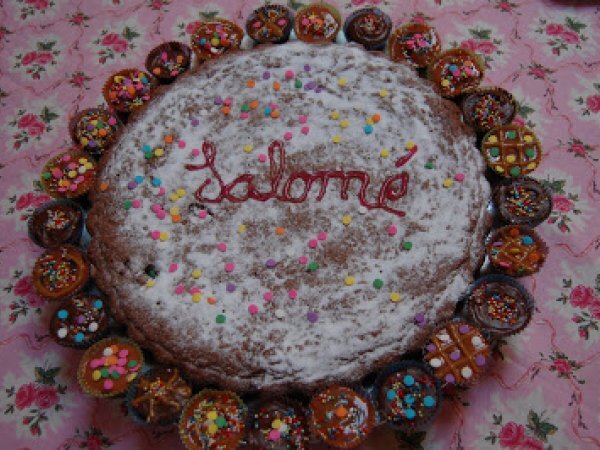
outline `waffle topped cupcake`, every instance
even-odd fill
[[[426,366],[419,362],[413,361],[405,361],[389,368],[381,373],[376,384],[378,388],[378,405],[382,418],[395,427],[405,432],[411,433],[421,429],[431,421],[438,411],[441,398],[440,383]]]
[[[211,449],[235,449],[241,441],[245,431],[245,422],[246,407],[236,394],[228,391],[221,391],[205,389],[192,398],[187,404],[182,412],[179,424],[179,431],[182,442],[188,450]]]
[[[49,250],[36,260],[32,272],[33,285],[37,293],[46,299],[53,300],[64,298],[79,292],[85,286],[89,279],[90,275],[90,266],[84,254],[78,248],[71,245],[66,244]]]
[[[64,301],[55,311],[50,322],[50,335],[61,345],[79,348],[84,348],[90,345],[107,332],[109,320],[105,302],[100,296],[87,294],[78,294]]]
[[[28,222],[28,233],[31,240],[39,246],[47,248],[53,248],[68,243],[75,244],[79,241],[83,227],[84,217],[83,209],[77,204],[68,200],[55,200],[47,203],[36,209],[33,213]]]
[[[100,158],[115,140],[117,133],[121,126],[120,122],[115,114],[102,107],[85,109],[79,112],[69,123],[69,130],[73,141],[85,151],[95,158]]]
[[[300,405],[290,401],[284,400],[264,400],[256,407],[252,424],[254,432],[250,435],[257,441],[253,443],[255,448],[274,450],[285,450],[289,449],[300,450],[307,448],[307,431],[306,420]]]
[[[317,393],[312,399],[309,406],[310,410],[310,426],[314,433],[327,444],[336,448],[354,448],[364,441],[375,425],[375,411],[371,402],[353,389],[342,386],[332,386]]]
[[[94,183],[96,175],[96,164],[90,156],[82,152],[76,150],[72,150],[58,155],[47,162],[41,174],[41,182],[44,189],[51,196],[57,198],[78,198],[84,196]]]

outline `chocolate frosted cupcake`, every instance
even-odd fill
[[[469,50],[461,48],[454,48],[440,53],[429,65],[427,69],[428,78],[434,82],[438,87],[442,96],[451,98],[474,90],[481,82],[483,78],[485,67],[480,57]]]
[[[337,9],[333,6],[326,3],[314,3],[309,5],[304,6],[297,10],[294,22],[294,30],[299,40],[311,43],[325,43],[335,41],[338,33],[341,28],[341,17]]]
[[[245,423],[246,407],[236,394],[232,392],[205,389],[196,395],[188,402],[183,411],[179,423],[179,432],[181,440],[188,450],[211,449],[235,449],[243,438],[245,430]]]
[[[85,294],[78,294],[66,300],[57,308],[52,316],[50,323],[50,334],[58,344],[70,347],[85,348],[95,342],[107,332],[109,321],[106,304],[102,297],[97,295]]]
[[[49,300],[53,300],[65,298],[78,292],[85,286],[89,279],[90,273],[90,266],[83,252],[76,247],[66,244],[49,250],[36,260],[32,272],[33,285],[37,293],[41,296]]]
[[[306,420],[300,404],[287,399],[266,399],[261,401],[252,409],[251,428],[248,438],[250,448],[276,450],[285,450],[289,449],[300,450],[307,448],[308,432]]]
[[[132,112],[150,100],[156,84],[155,80],[147,73],[138,69],[129,68],[120,71],[108,78],[104,85],[103,94],[106,101],[109,107],[122,114],[127,114]]]
[[[327,388],[314,395],[310,403],[310,426],[314,434],[328,445],[337,448],[354,448],[364,441],[375,425],[375,410],[372,404],[368,399],[349,387],[335,385]]]
[[[528,128],[522,126],[509,124],[500,126],[493,129],[484,136],[482,143],[482,152],[489,167],[495,172],[500,175],[508,177],[516,177],[528,174],[537,168],[541,160],[542,154],[542,147],[540,142],[535,133]]]
[[[192,396],[192,390],[189,384],[180,376],[179,369],[167,367],[157,367],[139,376],[137,381],[131,388],[131,392],[129,396],[129,406],[137,416],[148,424],[169,425],[177,422],[185,405]]]
[[[244,35],[243,30],[234,23],[228,20],[220,18],[215,18],[207,21],[200,22],[191,39],[191,45],[198,58],[201,63],[207,60],[218,58],[224,54],[239,49]]]
[[[492,87],[481,87],[476,89],[465,97],[461,103],[461,107],[465,123],[469,124],[478,132],[484,133],[489,131],[493,128],[502,125],[506,125],[513,121],[517,109],[517,105],[515,100],[511,93],[499,87]]]
[[[472,322],[493,337],[502,337],[515,334],[523,330],[530,321],[534,308],[534,302],[527,290],[512,278],[500,275],[487,275],[477,280],[470,288],[464,299],[466,303],[468,317]]]
[[[85,195],[94,183],[96,175],[96,164],[90,156],[77,150],[73,150],[58,155],[47,162],[41,174],[41,182],[44,189],[50,196],[57,198],[78,198]]]
[[[268,4],[254,10],[249,16],[246,22],[246,32],[252,39],[258,43],[271,43],[278,44],[286,42],[289,38],[293,25],[294,16],[292,11],[285,6],[277,4]]]
[[[493,201],[497,211],[504,222],[511,224],[526,225],[533,227],[537,226],[548,218],[552,210],[552,194],[547,188],[537,181],[528,177],[518,177],[520,178],[507,179],[496,187],[493,192]]]
[[[143,354],[139,347],[132,340],[116,337],[104,339],[96,343],[86,350],[80,361],[78,369],[78,381],[85,393],[96,397],[113,397],[125,392],[138,375],[143,363]]]
[[[440,383],[427,366],[420,362],[412,361],[406,361],[388,368],[381,373],[376,382],[378,397],[378,408],[383,420],[404,432],[411,433],[421,430],[436,416],[441,400],[441,388]]]
[[[74,202],[67,200],[55,200],[47,203],[36,209],[30,217],[28,221],[28,233],[31,240],[39,246],[47,248],[52,248],[57,247],[63,244],[77,244],[81,236],[84,222],[84,213],[82,208]]]
[[[150,51],[146,59],[145,68],[163,83],[170,83],[183,73],[189,69],[191,61],[191,50],[187,45],[177,42],[166,42],[156,47]]]
[[[69,126],[70,135],[74,143],[98,160],[104,153],[114,142],[121,124],[116,115],[102,107],[84,109],[71,119]]]
[[[439,380],[448,385],[471,386],[479,379],[488,366],[491,353],[491,347],[479,328],[463,320],[454,320],[439,327],[434,331],[425,349],[424,359],[435,375]]]
[[[390,35],[387,46],[390,59],[396,62],[404,61],[417,68],[423,68],[428,66],[437,56],[440,52],[441,48],[441,41],[439,35],[433,28],[426,24],[413,22],[404,25],[396,30]]]
[[[379,50],[384,48],[392,27],[391,17],[377,7],[367,7],[353,12],[345,21],[343,29],[347,40],[362,44],[368,50]]]
[[[530,275],[539,271],[545,260],[547,253],[547,247],[545,243],[537,233],[531,227],[516,225],[510,225],[499,228],[490,235],[486,248],[486,253],[494,269],[503,274],[517,277]]]

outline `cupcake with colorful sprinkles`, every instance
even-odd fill
[[[32,272],[32,278],[34,287],[36,291],[40,296],[49,300],[55,300],[65,298],[79,292],[88,282],[90,275],[90,266],[83,252],[76,247],[66,244],[49,250],[36,260]]]
[[[109,107],[122,114],[127,114],[132,112],[150,100],[156,83],[148,73],[137,69],[124,69],[111,76],[105,83],[103,91],[104,97]]]
[[[506,275],[518,277],[530,275],[539,271],[545,260],[548,250],[546,244],[532,228],[525,226],[509,225],[498,229],[490,236],[486,248],[486,252],[491,264],[495,270]]]
[[[487,275],[477,280],[470,288],[464,298],[466,302],[467,312],[469,319],[492,337],[502,337],[515,334],[521,331],[528,325],[534,310],[534,300],[524,287],[517,282],[513,278],[500,275]]]
[[[441,48],[441,41],[439,35],[433,28],[426,24],[422,23],[411,22],[402,26],[394,31],[389,37],[387,45],[387,50],[391,60],[397,62],[406,62],[417,68],[423,68],[428,66],[437,56],[440,52]]]
[[[109,318],[104,300],[101,296],[88,294],[78,294],[66,300],[55,310],[50,322],[50,334],[58,344],[70,347],[85,348],[95,342],[107,332],[109,323]]]
[[[477,88],[463,99],[461,105],[464,121],[468,124],[474,127],[477,132],[485,133],[495,127],[509,124],[513,119],[516,113],[517,107],[516,101],[512,95],[507,91],[499,87],[490,86]]]
[[[77,244],[81,235],[84,223],[84,214],[83,209],[79,205],[72,201],[66,200],[54,200],[47,203],[36,209],[30,217],[28,221],[28,234],[31,240],[36,244],[42,247],[51,248],[57,247],[63,244]]]
[[[479,328],[463,320],[454,320],[436,328],[425,348],[425,354],[424,358],[427,364],[433,371],[435,376],[446,385],[455,385],[465,387],[473,385],[488,368],[491,352],[491,347]]]
[[[78,198],[85,195],[94,183],[96,175],[96,164],[90,156],[82,152],[76,151],[69,151],[58,155],[47,162],[41,174],[41,182],[44,189],[50,196],[57,198]]]
[[[293,25],[293,12],[285,6],[277,4],[267,4],[253,11],[247,19],[246,24],[246,32],[252,39],[258,43],[269,43],[280,44],[286,42],[289,38]]]
[[[243,438],[245,430],[246,407],[236,394],[232,392],[205,389],[192,398],[187,404],[182,412],[179,424],[179,431],[182,442],[188,450],[213,449],[235,449]]]
[[[240,48],[244,34],[243,30],[234,23],[228,20],[220,18],[215,18],[210,20],[201,22],[196,29],[191,39],[192,48],[201,63],[208,60],[217,58],[229,52],[237,50]]]
[[[143,354],[139,347],[132,340],[116,337],[112,337],[101,340],[87,349],[80,361],[78,369],[78,380],[85,393],[97,397],[112,397],[124,393],[136,378],[143,364]]]
[[[193,394],[190,386],[181,376],[178,368],[164,367],[156,367],[141,375],[132,387],[129,404],[134,414],[149,424],[166,425],[174,424],[178,419],[185,405]]]
[[[534,179],[527,177],[519,177],[512,179],[507,179],[496,187],[493,192],[493,202],[497,212],[503,221],[510,224],[523,225],[534,227],[545,221],[549,216],[552,210],[552,195],[549,189]]]
[[[121,126],[121,123],[115,114],[102,107],[85,109],[81,111],[73,117],[69,124],[69,131],[74,143],[95,158],[100,158],[110,147],[114,141]]]
[[[147,56],[145,66],[149,73],[155,76],[161,82],[167,84],[175,80],[180,75],[189,69],[191,61],[191,49],[185,44],[177,42],[166,42],[154,48]]]
[[[406,361],[388,368],[380,374],[376,383],[378,394],[378,408],[382,418],[396,428],[407,433],[412,433],[420,430],[434,418],[439,408],[441,397],[441,390],[440,383],[435,377],[429,368],[420,362],[412,361]]]
[[[485,67],[480,57],[471,51],[463,48],[455,48],[440,53],[428,67],[427,72],[428,78],[432,80],[438,87],[441,91],[442,96],[451,98],[471,91],[477,87],[483,79]]]
[[[310,426],[314,434],[326,444],[336,448],[354,448],[364,441],[375,426],[375,410],[371,402],[364,396],[349,387],[339,386],[331,386],[317,393],[312,399],[309,406],[310,412]]]
[[[252,448],[273,450],[287,450],[285,449],[302,450],[307,448],[307,431],[306,420],[300,405],[287,400],[274,400],[263,400],[253,409],[254,413],[251,422],[250,445]]]
[[[333,6],[329,4],[320,2],[307,5],[298,9],[294,21],[294,30],[299,40],[311,43],[325,43],[335,41],[337,35],[341,28],[341,17],[337,9]]]

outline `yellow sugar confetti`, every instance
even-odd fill
[[[202,297],[201,293],[195,292],[197,293],[192,294],[192,301],[195,303],[197,303],[201,301]]]
[[[246,230],[246,225],[244,224],[239,224],[238,227],[238,233],[244,233]]]
[[[175,193],[172,193],[171,195],[170,193],[169,199],[174,202],[177,202],[175,201],[179,200],[179,196]]]
[[[385,89],[381,89],[379,92],[379,96],[383,98],[387,97],[389,94],[389,92]]]
[[[176,193],[180,198],[185,196],[186,194],[186,190],[181,188],[176,190]]]
[[[342,77],[338,79],[338,85],[341,87],[343,87],[347,85],[347,79]]]
[[[401,296],[400,293],[396,292],[391,292],[390,295],[390,300],[395,303],[400,301],[401,300]]]
[[[146,283],[146,287],[150,288],[151,287],[155,286],[156,282],[156,281],[152,279],[148,279]]]
[[[506,160],[508,163],[512,163],[516,161],[516,156],[514,155],[507,155]]]
[[[160,232],[160,233],[159,237],[160,241],[167,241],[169,238],[169,234],[170,233],[162,231],[164,232]]]
[[[193,270],[191,274],[192,278],[197,279],[201,277],[202,275],[202,270],[198,268],[197,268]]]
[[[247,153],[251,153],[252,152],[254,148],[252,144],[247,144],[243,146],[243,151]]]
[[[156,148],[154,151],[154,155],[157,157],[160,157],[164,155],[164,149],[160,148]]]
[[[210,420],[216,420],[218,418],[218,414],[217,412],[213,410],[214,411],[209,411],[207,414],[207,418]]]
[[[352,222],[352,217],[349,215],[344,215],[342,218],[342,223],[347,226],[348,225]]]
[[[341,135],[337,134],[332,137],[332,142],[337,144],[341,142],[342,140],[342,139]]]
[[[524,141],[529,143],[533,142],[533,137],[530,135],[525,135],[524,137]]]
[[[352,276],[347,276],[344,278],[344,282],[347,286],[351,286],[355,284],[355,278]]]
[[[175,215],[175,216],[180,214],[180,209],[177,207],[171,207],[169,211],[171,216]]]
[[[350,123],[349,120],[345,119],[341,121],[340,120],[339,126],[344,129],[348,127]]]
[[[406,143],[405,148],[408,151],[410,151],[414,149],[415,145],[416,145],[414,141],[411,140]]]
[[[443,182],[443,186],[446,188],[451,188],[454,183],[452,179],[450,178],[446,178]]]
[[[487,138],[487,142],[492,143],[497,143],[498,141],[497,137],[496,135],[492,135]]]
[[[282,421],[280,419],[277,419],[273,420],[271,425],[273,429],[279,429],[282,425]]]
[[[340,115],[339,111],[335,110],[331,112],[329,116],[330,116],[331,119],[336,120],[338,119]]]
[[[532,170],[536,168],[537,167],[537,163],[533,162],[529,163],[526,167],[528,170]]]
[[[450,86],[450,81],[446,79],[445,79],[441,81],[441,85],[444,87],[446,87]]]
[[[380,156],[383,158],[388,158],[390,156],[390,152],[389,150],[384,148],[380,152]]]

